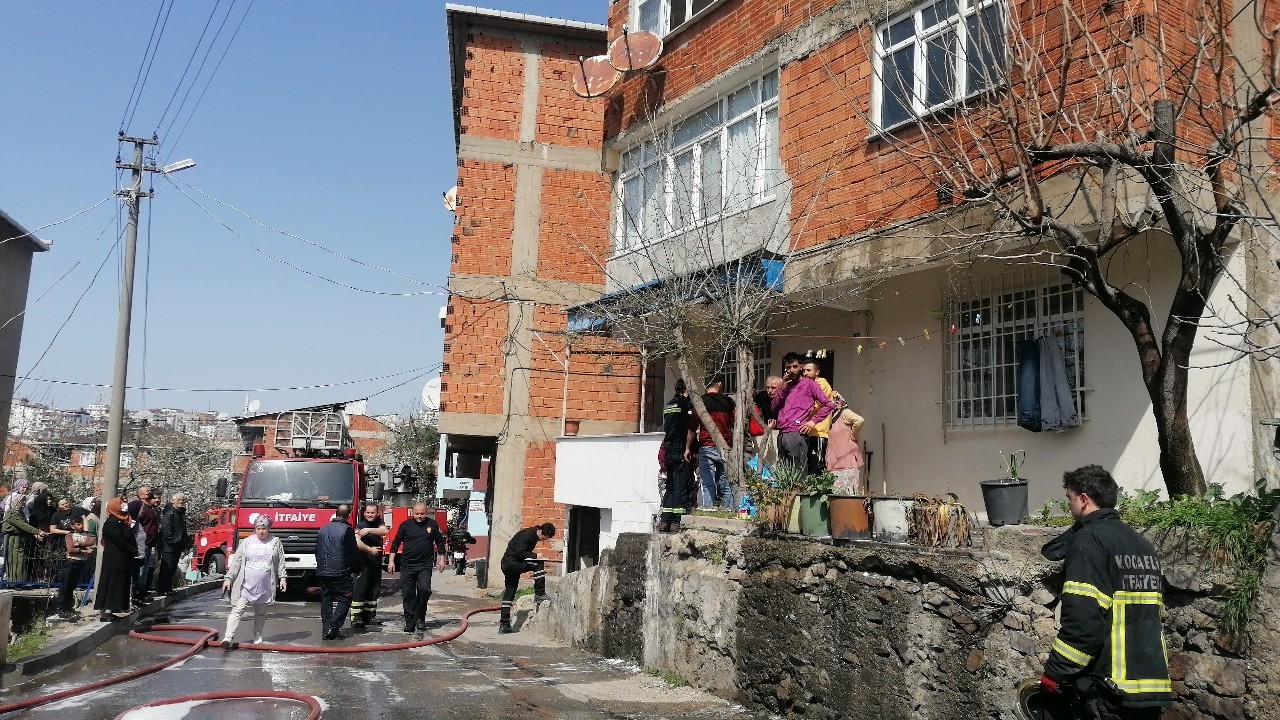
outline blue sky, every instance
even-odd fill
[[[129,385],[149,387],[255,389],[320,385],[396,375],[379,380],[323,389],[248,393],[130,392],[127,406],[211,409],[239,414],[249,396],[265,411],[367,396],[405,382],[370,399],[370,412],[404,412],[441,361],[440,295],[390,296],[351,291],[274,262],[246,245],[245,240],[314,274],[380,293],[439,292],[446,280],[452,219],[440,197],[456,180],[444,3],[424,0],[370,3],[266,0],[179,0],[174,3],[127,132],[138,137],[161,131],[160,163],[194,157],[199,165],[172,178],[244,211],[256,220],[410,279],[356,265],[260,225],[188,187],[179,186],[240,235],[233,235],[162,177],[153,181],[157,196],[143,205]],[[129,3],[13,2],[0,4],[0,66],[6,140],[0,184],[0,207],[30,230],[56,222],[111,196],[116,186],[116,138],[162,0]],[[73,220],[38,232],[55,246],[36,258],[19,365],[19,396],[61,407],[76,407],[109,397],[109,390],[64,383],[110,383],[121,263],[107,252],[118,235],[115,198]],[[607,0],[490,0],[484,7],[604,23]],[[205,46],[230,7],[231,14],[200,76],[197,39],[213,12]],[[191,111],[241,15],[246,19],[198,107]],[[198,78],[180,114],[176,112],[193,77]],[[179,80],[194,54],[184,85]]]

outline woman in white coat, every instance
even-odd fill
[[[223,586],[224,593],[230,591],[232,603],[221,645],[226,649],[230,649],[243,614],[250,604],[254,609],[253,632],[253,643],[261,645],[268,606],[273,602],[276,589],[282,592],[286,590],[286,578],[283,546],[280,539],[271,535],[271,519],[264,515],[259,515],[254,522],[254,534],[241,541],[232,557]]]

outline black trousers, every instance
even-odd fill
[[[666,462],[665,467],[667,477],[665,490],[662,497],[660,522],[668,525],[680,522],[682,515],[687,513],[697,506],[697,486],[694,482],[694,465],[684,462],[682,455],[677,460]]]
[[[424,623],[427,605],[432,593],[431,584],[435,561],[425,564],[407,564],[402,567],[400,573],[404,617],[406,625],[412,624],[416,626]]]
[[[325,633],[337,633],[345,623],[351,605],[353,594],[353,580],[348,574],[343,576],[317,576],[321,588],[320,605],[322,628]]]
[[[157,594],[167,594],[173,589],[173,579],[176,573],[180,556],[180,552],[176,550],[170,550],[166,549],[160,552],[160,565],[157,580]]]
[[[59,610],[63,612],[71,612],[75,610],[74,591],[80,580],[87,562],[83,560],[68,560],[64,560],[60,579],[59,600]]]
[[[363,562],[363,568],[355,581],[351,609],[353,622],[369,623],[374,620],[377,610],[379,594],[381,589],[382,567],[381,555],[364,557]]]
[[[500,616],[500,623],[509,625],[511,612],[521,575],[526,572],[533,572],[535,595],[541,595],[545,593],[545,572],[544,561],[538,559],[530,558],[522,562],[518,561],[511,561],[504,559],[501,564],[501,569],[504,575],[505,584],[502,598]]]

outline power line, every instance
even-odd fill
[[[362,261],[348,256],[301,236],[293,234],[275,227],[250,215],[246,212],[228,203],[213,196],[194,186],[179,179],[171,179],[172,182],[181,183],[186,187],[219,204],[238,213],[256,224],[289,238],[298,240],[334,256],[363,267],[382,271],[415,284],[441,288],[437,284],[421,281],[384,267]]]
[[[26,307],[0,325],[1,331],[17,318],[26,314],[30,309],[34,307],[56,286],[73,272],[96,247],[98,243],[112,224],[116,222],[116,216],[112,216],[108,221],[86,251],[71,267],[48,286],[32,301],[28,303]],[[118,230],[117,235],[117,243],[121,234]]]
[[[170,13],[173,7],[173,0],[168,0],[168,7],[164,10],[164,2],[161,7],[164,11],[164,16],[158,33],[154,34],[154,46],[149,42],[150,59],[148,60],[145,51],[143,60],[146,65],[146,69],[142,76],[141,83],[137,90],[136,98],[131,98],[132,109],[126,108],[126,119],[122,121],[120,133],[123,134],[132,121],[138,107],[153,64],[163,35],[166,28]]]
[[[250,0],[236,27],[223,50],[214,68],[206,80],[201,92],[178,133],[172,142],[172,148],[176,148],[191,120],[193,118],[228,52],[235,40],[243,24],[254,4],[254,0]],[[172,158],[173,150],[170,150],[165,162]],[[175,115],[174,122],[181,113],[181,106]],[[174,123],[172,121],[169,127],[172,128]],[[228,18],[231,11],[229,7]],[[186,99],[184,95],[183,106]]]
[[[430,295],[439,296],[448,296],[449,292],[429,290],[410,292],[390,292],[367,289],[347,284],[302,268],[287,260],[275,256],[245,238],[188,194],[180,185],[167,175],[163,176],[185,197],[199,208],[207,215],[239,240],[257,252],[274,261],[303,274],[348,290],[380,296],[406,297]]]
[[[365,379],[291,387],[255,388],[188,388],[135,386],[127,385],[126,389],[130,390],[160,392],[221,393],[258,393],[294,391],[333,388],[383,380],[398,377],[412,373],[419,373],[418,378],[440,369],[440,363]],[[21,375],[0,374],[0,377],[11,377],[21,380],[30,379],[34,382],[83,387],[108,388],[111,384],[37,378]],[[385,392],[413,381],[416,377],[380,392]]]
[[[8,242],[28,237],[39,239],[36,234],[48,228],[63,224],[100,206],[113,198],[114,194],[106,197],[92,205],[69,216],[63,219],[11,237],[0,239],[0,246]]]
[[[187,77],[189,71],[203,43],[204,39],[222,1],[216,0],[207,20],[178,81],[156,125],[157,134],[168,114]],[[217,37],[216,33],[214,37],[210,42],[209,49],[206,50],[204,58],[206,59]],[[192,87],[199,76],[199,69],[194,79],[193,77]],[[204,61],[202,60],[200,68],[202,69]],[[220,25],[218,33],[221,31],[222,25]],[[225,16],[222,24],[225,25]],[[228,16],[230,11],[229,7]]]
[[[135,77],[135,81],[125,108],[120,124],[120,132],[124,134],[126,121],[133,107],[136,94],[140,100],[140,90],[139,85],[153,43],[156,39],[156,33],[164,8],[164,1],[158,7],[156,17],[153,24],[146,48]]]
[[[36,361],[26,372],[28,377],[36,369],[47,355],[62,332],[73,317],[84,298],[96,283],[101,272],[120,243],[118,237],[98,267],[84,291],[80,294],[72,308]],[[25,380],[25,375],[24,379],[19,381],[13,392],[15,396]]]

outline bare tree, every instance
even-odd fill
[[[1193,31],[1182,11],[1124,14],[1119,6],[1074,0],[1066,3],[1008,3],[1004,25],[994,25],[970,38],[991,58],[985,92],[962,106],[934,115],[917,112],[887,134],[890,144],[937,188],[941,207],[932,217],[948,229],[934,238],[927,260],[995,258],[1002,262],[1039,264],[1056,268],[1113,313],[1131,335],[1158,431],[1161,469],[1170,495],[1199,494],[1207,488],[1188,420],[1188,373],[1196,337],[1205,329],[1210,340],[1238,352],[1238,357],[1275,355],[1278,325],[1264,298],[1254,298],[1245,279],[1229,272],[1228,259],[1237,241],[1268,242],[1277,224],[1273,208],[1276,147],[1266,132],[1276,118],[1278,67],[1277,30],[1267,2],[1237,6],[1205,0],[1189,3],[1185,16],[1198,18]],[[1115,258],[1152,237],[1166,238],[1178,255],[1176,283],[1167,307],[1126,287]],[[1219,282],[1229,282],[1231,308],[1212,308],[1209,295]],[[888,69],[878,79],[885,88],[910,87]],[[896,97],[904,108],[919,107],[907,89]],[[929,67],[930,79],[945,69]],[[969,73],[981,65],[969,58]]]

